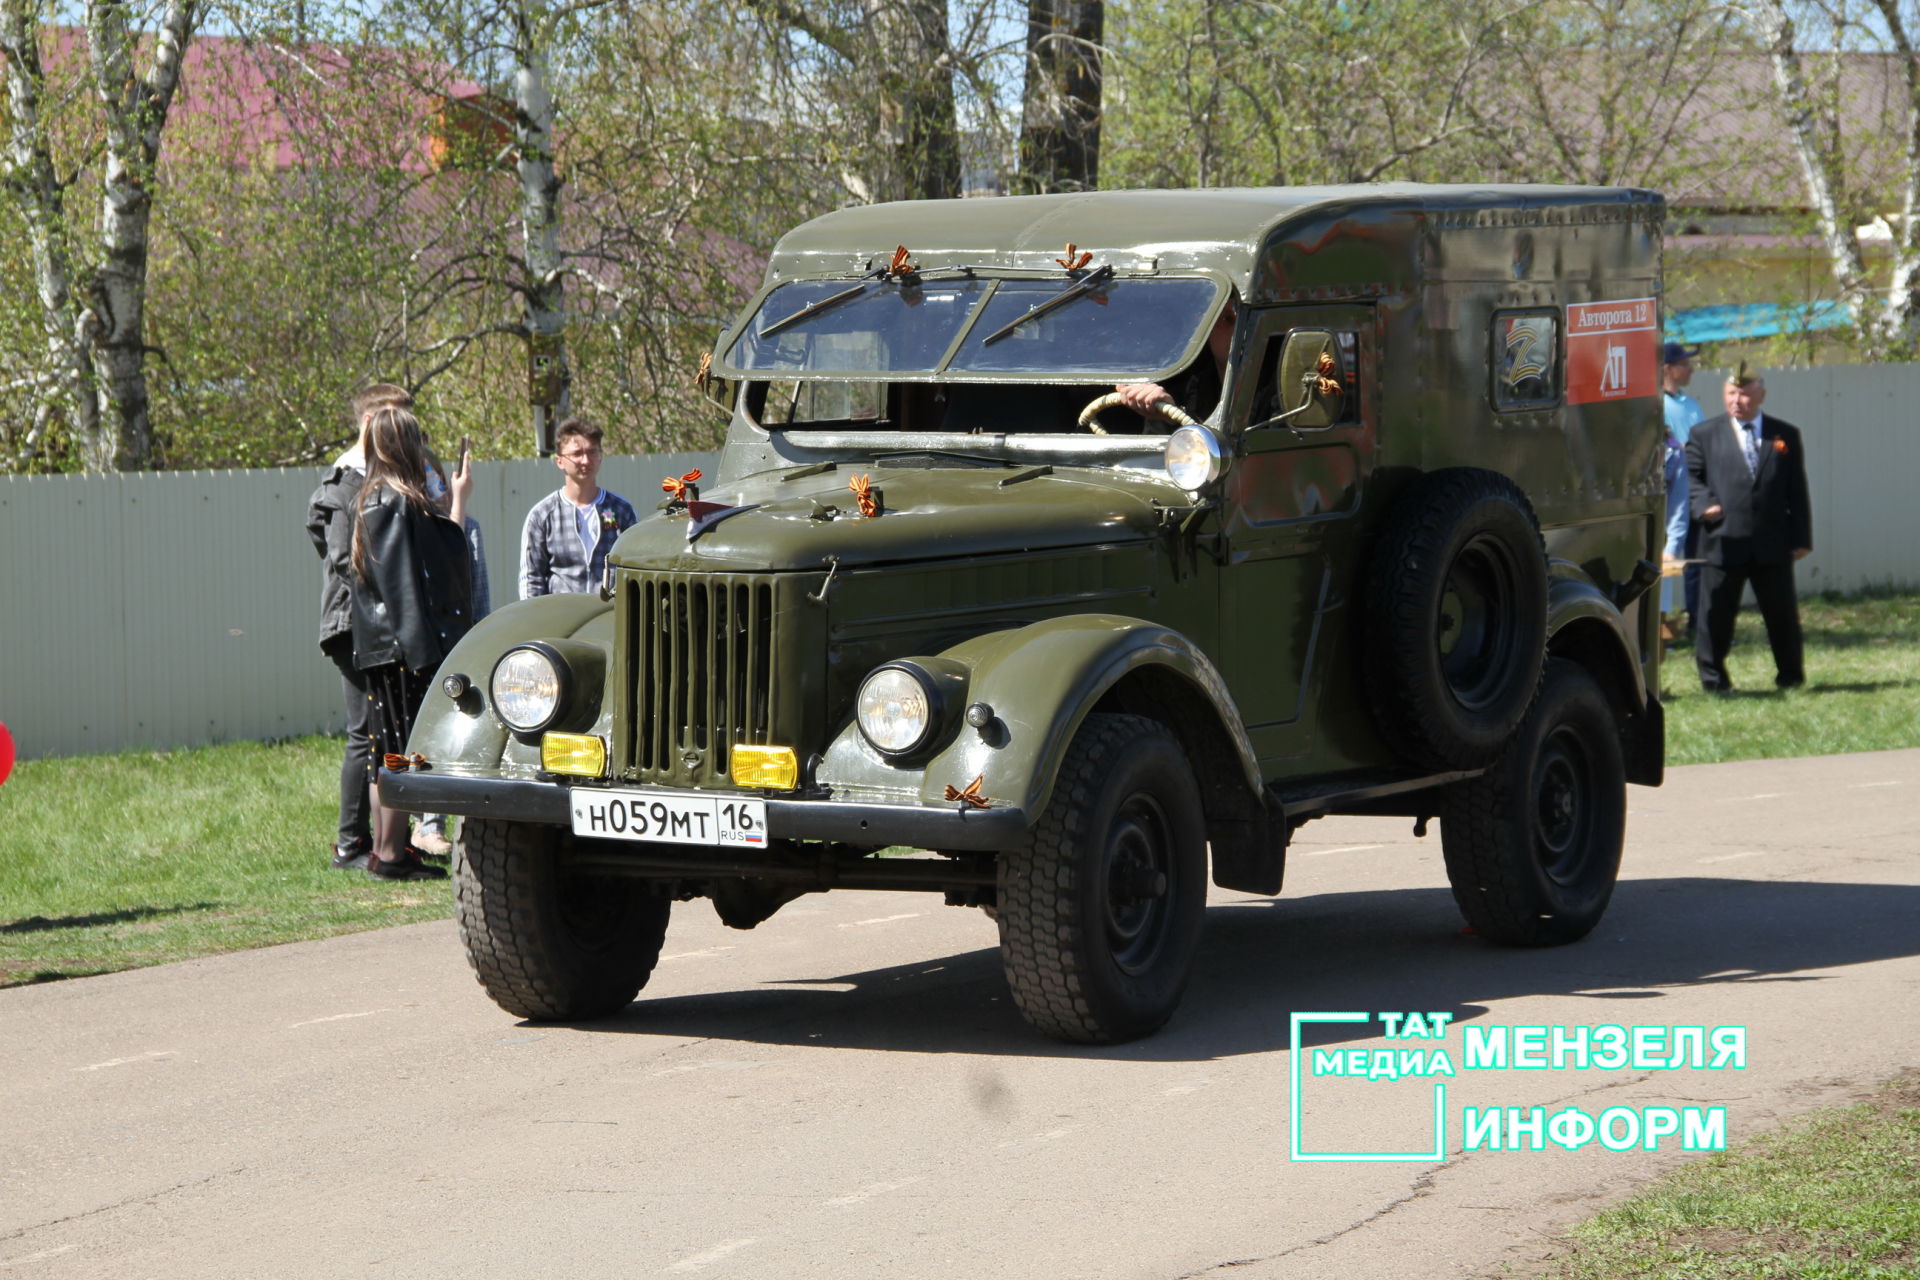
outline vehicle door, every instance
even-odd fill
[[[1273,308],[1252,312],[1252,330],[1236,338],[1243,344],[1227,422],[1244,424],[1244,451],[1225,481],[1224,529],[1227,551],[1221,590],[1222,663],[1257,755],[1264,760],[1302,756],[1312,748],[1313,718],[1306,713],[1317,667],[1326,663],[1328,646],[1344,641],[1346,588],[1354,573],[1353,520],[1373,451],[1377,406],[1374,377],[1378,339],[1373,306],[1342,305]],[[1325,424],[1299,425],[1313,416],[1280,417],[1303,400],[1300,386],[1281,386],[1280,352],[1289,333],[1322,330],[1341,393]]]

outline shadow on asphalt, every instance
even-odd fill
[[[738,992],[640,1000],[616,1017],[576,1026],[582,1032],[651,1035],[911,1052],[1156,1061],[1198,1061],[1286,1048],[1292,1011],[1447,1011],[1462,1025],[1487,1013],[1483,1001],[1550,994],[1590,1002],[1591,1012],[1556,1014],[1561,1024],[1664,1023],[1658,1004],[1672,989],[1735,983],[1820,983],[1834,978],[1807,972],[1920,953],[1920,886],[1685,878],[1623,881],[1600,928],[1579,944],[1543,949],[1498,948],[1464,932],[1449,892],[1441,889],[1371,891],[1216,905],[1209,909],[1198,966],[1181,1007],[1165,1030],[1143,1041],[1112,1047],[1062,1046],[1027,1028],[1006,990],[997,949],[982,949],[856,973],[803,976]],[[1315,1024],[1304,1043],[1326,1044],[1374,1035],[1372,1025]]]

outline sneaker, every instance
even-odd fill
[[[414,830],[410,844],[421,853],[434,858],[449,858],[452,851],[452,844],[442,831],[422,825]]]
[[[370,878],[383,881],[436,880],[446,878],[448,873],[444,868],[429,865],[411,858],[389,862],[369,853],[365,866],[365,873]]]
[[[332,849],[331,867],[335,869],[346,870],[364,870],[368,863],[368,853],[365,849],[353,850],[344,850],[337,844],[333,844]]]

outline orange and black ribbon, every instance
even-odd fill
[[[890,276],[902,276],[918,272],[917,264],[911,261],[909,251],[904,245],[898,245],[894,251],[889,265],[883,269],[883,274]]]
[[[1082,269],[1091,261],[1092,255],[1090,251],[1079,251],[1077,245],[1071,241],[1065,245],[1064,256],[1054,260],[1066,270],[1070,272]]]
[[[1332,396],[1340,393],[1342,389],[1337,377],[1338,366],[1331,353],[1323,350],[1318,361],[1316,371],[1317,375],[1316,392],[1322,396]]]
[[[982,773],[971,781],[964,790],[956,788],[949,784],[945,787],[944,798],[950,802],[958,802],[966,806],[981,809],[989,808],[990,798],[980,793],[984,778]]]
[[[852,477],[847,488],[856,496],[860,514],[864,517],[873,517],[879,513],[879,502],[871,491],[870,475],[863,474]]]
[[[384,753],[383,764],[387,771],[397,773],[410,770],[427,770],[430,766],[429,761],[422,755],[416,752],[409,755],[394,753]]]
[[[670,476],[662,479],[661,488],[675,501],[687,501],[697,498],[697,489],[693,486],[702,476],[701,469],[695,469],[679,477]]]

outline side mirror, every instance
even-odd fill
[[[1345,386],[1332,333],[1325,330],[1296,330],[1288,334],[1282,349],[1275,377],[1275,392],[1285,409],[1264,425],[1285,422],[1298,429],[1318,429],[1332,426],[1342,418]]]
[[[712,352],[702,353],[695,379],[695,386],[703,397],[720,409],[724,416],[731,418],[736,404],[738,385],[731,380],[715,376],[712,371]]]

